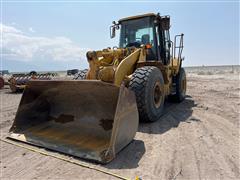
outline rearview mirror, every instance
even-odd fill
[[[116,30],[119,30],[120,26],[119,28],[119,23],[117,23],[114,21],[113,20],[113,24],[114,25],[110,26],[110,37],[113,38],[116,36]]]
[[[169,30],[170,28],[170,16],[162,16],[161,19],[161,28],[164,30]]]
[[[113,24],[110,28],[110,37],[113,38],[116,36],[116,26],[114,25]]]

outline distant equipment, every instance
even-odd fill
[[[28,74],[21,73],[17,74],[13,74],[8,80],[10,88],[13,93],[19,92],[23,92],[23,91],[25,88],[27,83],[31,80],[51,80],[54,75],[53,73],[42,73],[38,74],[36,71],[32,71]]]
[[[8,75],[9,73],[9,71],[7,70],[1,70],[0,73],[0,75],[4,76],[2,75]]]
[[[67,75],[74,75],[78,73],[80,71],[77,69],[73,69],[71,70],[67,70]]]

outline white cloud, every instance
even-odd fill
[[[20,30],[12,26],[8,26],[0,23],[0,29],[2,33],[2,50],[4,59],[8,60],[29,61],[33,61],[47,60],[51,61],[64,62],[79,61],[85,64],[86,58],[85,54],[90,49],[84,48],[80,48],[77,44],[73,42],[69,39],[65,37],[54,37],[48,38],[50,37],[31,36],[27,35]],[[31,28],[29,28],[29,31],[35,31]]]
[[[29,29],[30,32],[34,33],[35,31],[31,26]]]
[[[21,31],[12,26],[8,26],[3,24],[0,24],[0,31],[3,33],[13,33],[17,34],[22,33]]]

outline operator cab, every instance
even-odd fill
[[[115,29],[120,29],[120,35],[119,48],[126,48],[134,46],[134,47],[138,48],[145,44],[147,51],[146,61],[162,61],[163,64],[168,64],[170,60],[170,49],[171,45],[169,32],[170,22],[170,17],[168,16],[161,17],[159,14],[149,13],[151,14],[146,14],[138,16],[133,16],[121,19],[120,19],[118,23],[114,22],[112,27],[111,25],[111,37],[115,37]]]

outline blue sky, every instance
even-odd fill
[[[12,71],[47,70],[62,70],[72,68],[86,68],[88,64],[85,56],[86,50],[96,50],[114,46],[118,44],[118,38],[111,40],[109,36],[109,27],[112,21],[128,16],[151,12],[160,12],[161,15],[171,15],[171,38],[176,34],[184,32],[184,43],[185,47],[183,53],[185,57],[184,66],[213,65],[224,65],[239,64],[239,2],[174,2],[170,3],[164,2],[104,2],[65,2],[37,2],[33,3],[29,2],[10,2],[4,1],[2,4],[2,18],[1,27],[3,38],[2,55],[2,69],[8,69]]]

